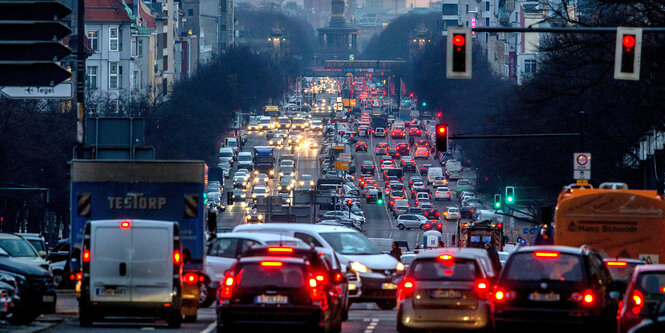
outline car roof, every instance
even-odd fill
[[[270,241],[279,240],[292,241],[296,241],[301,240],[290,236],[286,236],[278,234],[263,233],[251,232],[232,232],[230,233],[217,233],[216,236],[218,238],[244,238],[253,240],[261,242],[262,241]]]
[[[426,258],[436,258],[440,255],[445,254],[451,254],[454,258],[471,259],[475,260],[480,253],[477,251],[468,251],[471,250],[480,250],[482,249],[460,248],[436,248],[434,249],[428,249],[421,251],[416,255],[416,259]]]
[[[306,259],[299,257],[281,257],[277,258],[273,256],[258,256],[254,257],[241,257],[238,262],[241,263],[253,263],[265,261],[278,261],[286,263],[297,264],[302,264],[306,263]]]
[[[261,224],[262,225],[254,224],[239,225],[233,228],[234,232],[238,231],[253,232],[259,232],[263,229],[267,229],[292,230],[303,230],[319,232],[347,232],[351,231],[356,233],[357,231],[349,229],[345,227],[334,226],[318,225],[307,223],[270,223],[269,225]]]
[[[649,265],[641,265],[636,267],[635,270],[635,274],[637,274],[647,272],[661,272],[665,271],[665,265],[663,264],[651,264]]]
[[[14,234],[8,233],[0,233],[0,239],[23,239],[23,237]]]

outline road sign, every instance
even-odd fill
[[[34,98],[57,98],[68,99],[72,98],[72,86],[71,82],[65,82],[52,87],[46,86],[8,87],[0,88],[0,94],[1,94],[9,98],[19,98],[23,99]]]
[[[355,58],[354,54],[349,54],[349,61],[354,61],[355,59]]]
[[[336,161],[335,164],[335,169],[337,170],[341,170],[348,171],[349,167],[349,162],[343,161]]]
[[[54,86],[69,78],[72,74],[56,62],[71,54],[71,50],[58,41],[71,33],[71,29],[60,21],[72,12],[67,6],[53,0],[39,1],[32,1],[2,0],[0,4],[0,74],[0,87]]]
[[[346,193],[345,188],[341,187],[338,187],[336,190],[336,194],[339,195],[345,195]]]
[[[591,171],[591,153],[574,153],[574,160],[573,158],[574,166],[574,179],[590,179]]]

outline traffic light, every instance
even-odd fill
[[[501,194],[494,194],[494,208],[496,209],[500,209],[501,207]]]
[[[641,55],[642,29],[640,28],[617,27],[614,76],[615,79],[624,80],[639,80]]]
[[[446,124],[437,124],[436,127],[436,143],[437,151],[442,152],[447,152],[448,148],[448,125]]]
[[[472,45],[472,36],[470,28],[453,27],[449,27],[447,31],[446,66],[446,78],[470,79],[472,75],[472,65],[471,61]]]
[[[422,104],[423,107],[426,107],[427,105],[426,101],[425,103],[424,101]]]
[[[383,204],[383,195],[381,191],[379,191],[377,195],[377,204]]]
[[[55,1],[0,1],[0,74],[0,86],[54,86],[69,78],[71,73],[56,63],[71,54],[71,50],[58,41],[71,34],[72,30],[60,21],[72,12],[67,6]]]
[[[506,186],[505,189],[505,194],[506,202],[507,204],[511,204],[515,202],[515,188],[512,186]]]

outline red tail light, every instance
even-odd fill
[[[441,229],[442,228],[442,224],[437,224],[437,228]]]
[[[476,285],[476,292],[480,300],[488,300],[489,298],[489,284],[485,281],[480,280],[482,281],[477,282]]]
[[[85,264],[86,263],[90,262],[91,257],[90,252],[88,249],[85,249],[82,254],[82,260]]]
[[[410,279],[405,279],[399,287],[398,290],[398,301],[401,301],[408,298],[412,298],[415,287],[415,281],[414,281]]]
[[[173,263],[176,265],[180,264],[182,259],[181,256],[180,251],[175,250],[173,254]]]
[[[570,298],[571,300],[582,304],[586,306],[589,306],[594,304],[595,302],[595,298],[592,290],[588,289],[583,292],[576,292],[572,293]]]
[[[183,278],[184,282],[192,284],[198,282],[198,275],[195,273],[187,273],[189,274],[185,274]]]
[[[623,261],[607,261],[606,264],[608,266],[614,266],[623,267],[627,266],[627,262]]]
[[[431,224],[427,223],[429,224],[425,224],[425,228],[431,228]]]
[[[230,275],[225,275],[224,281],[220,283],[220,300],[223,299],[229,299],[232,295],[233,288],[234,284],[234,277],[233,277],[229,274]]]
[[[559,252],[551,251],[537,251],[533,253],[536,257],[543,258],[558,258],[559,256]]]
[[[343,278],[343,275],[340,273],[336,273],[335,276],[335,281],[337,282],[341,282]]]
[[[82,272],[77,272],[75,276],[75,279],[78,281],[82,280],[82,276],[83,276]]]
[[[121,228],[129,228],[130,226],[130,222],[128,221],[122,221],[121,224]]]
[[[637,290],[634,290],[630,299],[629,300],[629,307],[633,307],[631,309],[631,313],[635,315],[641,314],[640,313],[644,305],[644,298],[642,292],[636,289]]]
[[[507,301],[514,300],[517,296],[517,294],[513,291],[509,291],[502,288],[497,287],[494,292],[492,296],[492,298],[495,302],[496,303],[503,303]]]
[[[273,268],[280,267],[284,266],[282,262],[272,261],[263,261],[260,263],[261,267]]]

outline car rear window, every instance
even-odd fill
[[[576,255],[547,251],[537,251],[535,252],[529,252],[513,254],[513,260],[510,261],[507,269],[506,278],[509,280],[532,281],[548,280],[578,282],[583,281],[584,277],[582,266],[581,258]]]
[[[421,259],[414,261],[412,271],[413,276],[417,280],[446,280],[469,281],[475,281],[478,275],[477,269],[474,261],[463,259],[441,260],[437,259]]]
[[[306,267],[300,264],[282,263],[281,267],[270,266],[266,267],[262,266],[260,261],[259,262],[245,263],[241,264],[237,272],[238,287],[243,288],[258,288],[262,287],[291,288],[301,288],[305,286],[305,277],[307,276]],[[267,261],[271,263],[280,261]]]
[[[638,289],[645,293],[646,298],[649,299],[660,300],[665,293],[665,272],[644,272],[639,275],[636,282],[636,285]]]

